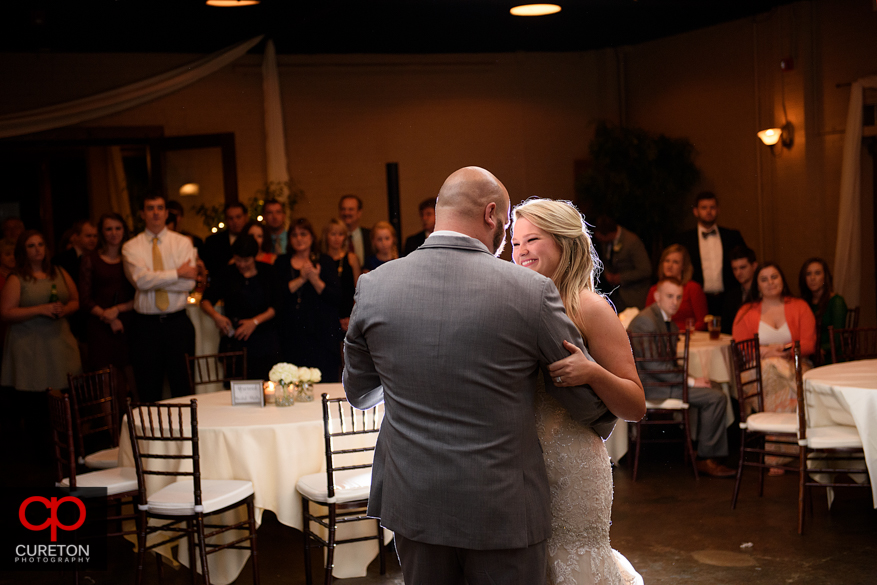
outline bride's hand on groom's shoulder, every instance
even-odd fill
[[[548,370],[553,382],[556,387],[566,387],[586,385],[590,383],[594,372],[595,367],[600,368],[597,364],[586,357],[581,349],[565,340],[562,344],[566,350],[570,352],[570,356],[550,364]]]

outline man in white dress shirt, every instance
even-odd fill
[[[130,334],[131,346],[131,359],[140,400],[147,402],[161,400],[164,379],[167,374],[172,396],[183,396],[190,393],[185,354],[194,355],[195,345],[195,330],[185,311],[189,291],[194,288],[197,274],[195,251],[191,239],[168,229],[165,224],[168,214],[165,198],[159,194],[149,194],[144,201],[141,216],[147,225],[145,230],[124,244],[122,251],[125,274],[136,290],[134,302],[135,318]]]
[[[364,264],[366,258],[372,255],[370,235],[370,230],[359,225],[362,213],[363,203],[361,199],[355,195],[349,194],[341,197],[339,204],[339,217],[345,224],[348,230],[350,251],[354,252],[358,258],[361,266]]]
[[[736,281],[731,268],[730,253],[738,246],[746,246],[744,239],[738,230],[717,226],[717,218],[719,210],[716,194],[705,190],[697,195],[692,211],[698,222],[697,228],[682,233],[677,242],[687,248],[691,259],[693,270],[692,279],[702,285],[707,298],[709,312],[713,315],[721,315],[725,291],[731,288]]]

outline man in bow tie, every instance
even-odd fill
[[[730,252],[738,246],[747,246],[739,231],[717,226],[717,218],[719,209],[716,194],[705,190],[697,195],[692,209],[698,223],[697,228],[682,233],[676,242],[686,247],[689,252],[693,268],[692,280],[701,284],[707,297],[708,309],[711,315],[721,315],[724,300],[724,292],[736,282],[731,266]]]

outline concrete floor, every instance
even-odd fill
[[[804,536],[797,535],[797,476],[766,477],[765,496],[757,497],[757,473],[747,470],[736,511],[729,509],[734,480],[706,478],[695,481],[689,468],[683,465],[679,451],[660,445],[644,448],[638,482],[633,484],[625,460],[615,470],[615,502],[613,512],[612,545],[628,557],[648,585],[698,583],[713,585],[839,584],[850,585],[877,583],[877,515],[867,489],[841,489],[829,513],[824,490],[814,490],[813,515],[807,515]],[[301,533],[278,523],[272,513],[266,513],[259,531],[261,582],[266,585],[296,585],[305,583]],[[129,544],[115,541],[111,546],[109,571],[86,573],[79,582],[104,584],[133,583],[135,556]],[[71,573],[0,573],[0,584],[46,585],[73,582]],[[397,560],[390,554],[388,574],[380,576],[376,560],[365,578],[338,580],[339,585],[386,585],[403,583]],[[21,473],[3,474],[0,485],[10,485],[10,476],[33,486],[47,478],[44,466],[35,467],[31,460],[21,459],[13,464]],[[189,570],[165,567],[163,583],[173,585],[191,583]],[[148,562],[145,583],[158,583],[155,564]],[[246,585],[252,582],[249,564],[235,583]],[[320,557],[315,553],[316,580],[321,583]]]

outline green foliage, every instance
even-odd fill
[[[249,218],[253,221],[258,221],[258,217],[262,215],[265,200],[276,199],[282,203],[286,212],[290,214],[299,200],[305,196],[304,190],[297,186],[294,181],[290,180],[286,182],[267,182],[263,188],[257,190],[255,195],[245,202],[248,210]],[[225,220],[224,213],[224,205],[206,206],[202,204],[197,207],[193,206],[192,210],[201,218],[205,226],[209,229],[216,227]]]
[[[591,222],[600,214],[605,213],[641,237],[647,248],[657,252],[677,233],[684,216],[686,198],[699,179],[701,173],[693,161],[695,150],[693,144],[686,138],[670,138],[664,135],[655,136],[642,129],[617,127],[601,120],[597,125],[595,135],[590,145],[591,167],[580,177],[577,185],[578,203]]]

